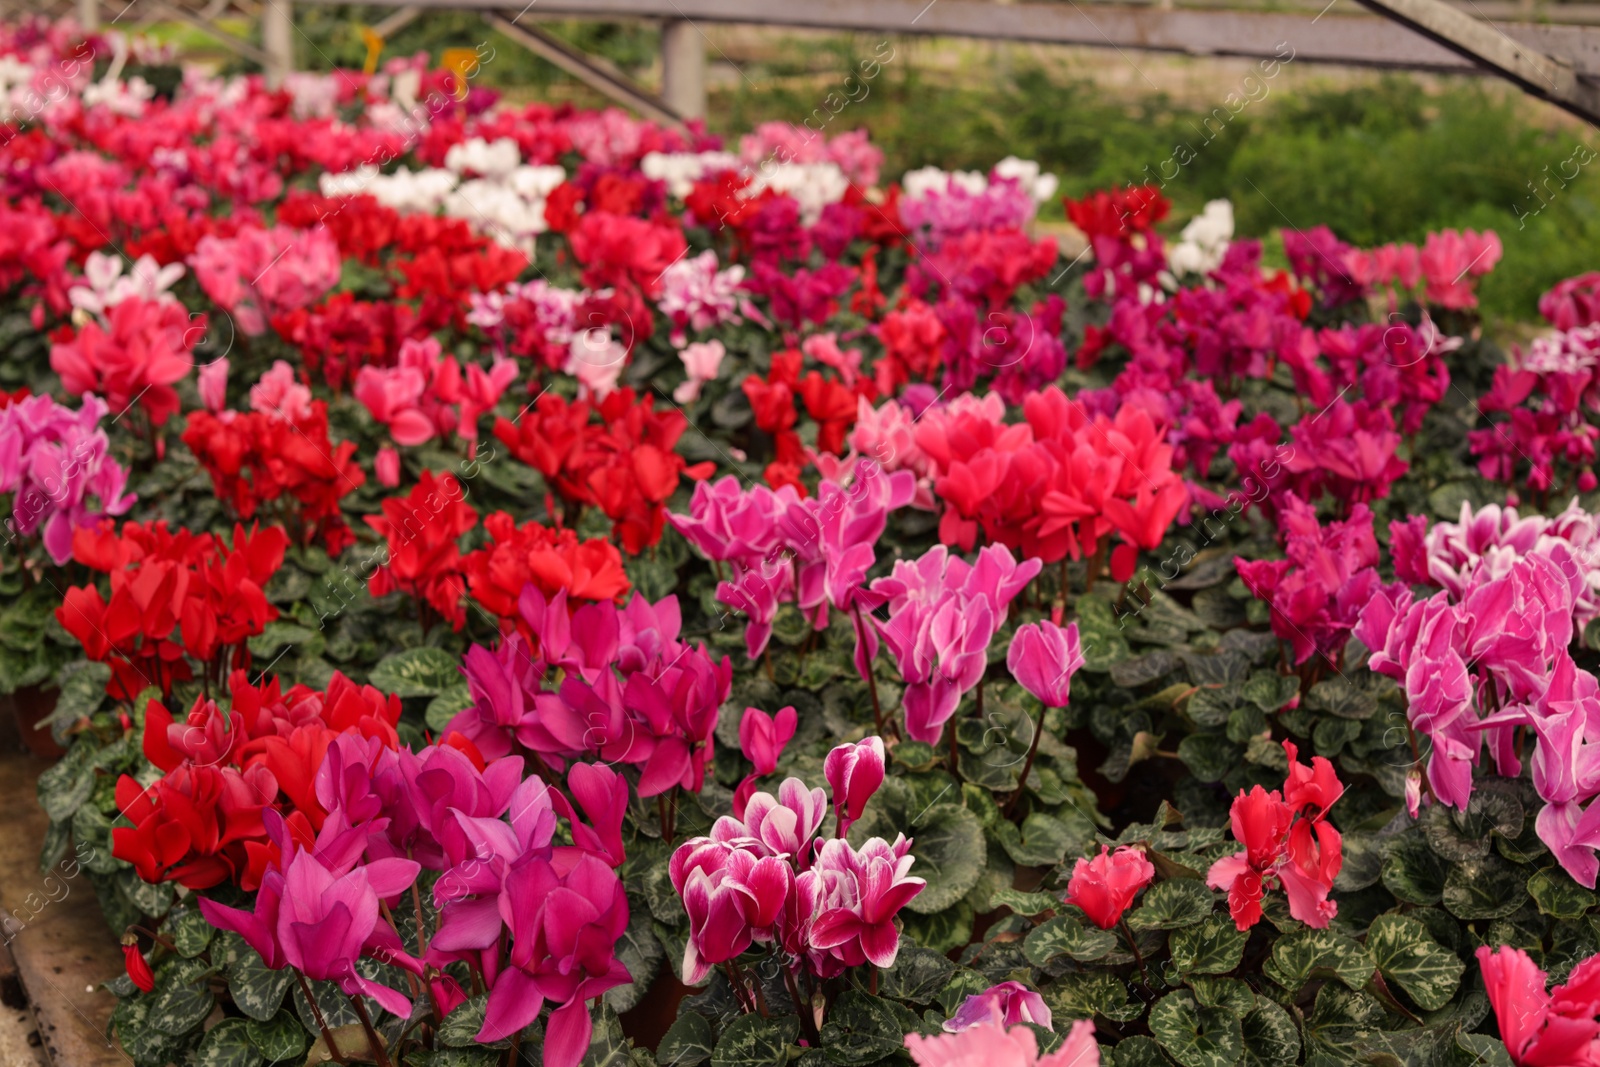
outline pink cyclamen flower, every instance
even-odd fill
[[[1008,650],[1007,665],[1015,678],[1027,691],[1048,707],[1065,707],[1069,704],[1071,676],[1084,664],[1077,623],[1070,623],[1064,628],[1046,620],[1019,626]]]
[[[899,933],[893,918],[926,884],[925,880],[908,874],[915,859],[909,853],[911,842],[900,835],[892,845],[880,838],[869,839],[858,852],[846,840],[837,838],[824,842],[813,867],[800,878],[817,880],[820,898],[809,935],[812,948],[831,953],[847,967],[869,962],[880,968],[892,967],[898,953]]]
[[[740,751],[754,764],[754,770],[738,786],[734,795],[734,810],[736,817],[743,817],[745,806],[759,779],[774,772],[783,749],[795,733],[797,721],[795,709],[791,706],[780,709],[774,716],[747,706],[739,726]]]
[[[1099,1067],[1100,1057],[1092,1020],[1076,1020],[1062,1045],[1052,1053],[1039,1056],[1036,1034],[1025,1026],[1006,1027],[997,1021],[970,1027],[958,1033],[930,1037],[912,1033],[905,1036],[905,1044],[918,1067],[1071,1067]]]
[[[1076,861],[1068,886],[1066,902],[1083,910],[1087,918],[1102,929],[1110,929],[1118,923],[1139,892],[1151,883],[1155,873],[1153,865],[1142,850],[1131,846],[1121,846],[1114,851],[1103,845],[1100,855],[1090,859],[1081,857]]]
[[[854,744],[839,745],[830,752],[824,761],[824,774],[832,790],[837,822],[837,836],[844,837],[854,822],[860,818],[868,801],[881,785],[885,776],[885,753],[882,739],[874,735]]]
[[[310,416],[312,395],[309,389],[299,381],[292,366],[284,360],[277,360],[250,391],[251,410],[293,423]]]
[[[278,920],[287,963],[315,980],[336,980],[346,993],[372,996],[389,1011],[407,1018],[411,1006],[409,1000],[394,990],[357,974],[354,963],[362,954],[382,948],[392,951],[400,944],[397,935],[379,915],[379,897],[363,866],[337,877],[308,852],[300,852],[285,871],[284,895]],[[411,881],[420,869],[418,863],[392,859],[388,864],[409,868]]]
[[[676,387],[673,397],[680,404],[686,404],[698,399],[704,384],[716,379],[726,350],[721,340],[706,341],[688,344],[679,354],[687,377],[685,382]]]
[[[1429,234],[1420,253],[1420,267],[1426,282],[1426,297],[1429,302],[1445,308],[1462,309],[1477,306],[1477,301],[1467,277],[1485,275],[1498,263],[1503,251],[1499,237],[1492,231],[1482,232],[1445,230]]]
[[[1008,981],[997,984],[982,992],[968,996],[952,1017],[942,1025],[947,1032],[957,1033],[975,1026],[993,1022],[997,1017],[1007,1028],[1022,1023],[1032,1023],[1048,1029],[1052,1028],[1052,1013],[1039,994],[1016,981]]]
[[[1600,1010],[1597,995],[1600,991],[1600,956],[1592,956],[1575,966],[1567,983],[1546,992],[1546,975],[1523,950],[1503,945],[1495,950],[1484,944],[1476,952],[1502,1040],[1513,1064],[1523,1067],[1595,1067],[1600,1064],[1600,1024],[1595,1017]]]
[[[391,446],[383,446],[378,449],[374,459],[374,467],[377,478],[380,484],[388,488],[398,487],[400,480],[400,459],[398,451]]]
[[[205,409],[215,414],[222,412],[226,405],[225,397],[228,373],[230,364],[226,357],[221,357],[216,360],[200,368],[197,373],[197,385],[201,400]]]

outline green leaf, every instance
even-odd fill
[[[442,1044],[453,1047],[469,1047],[480,1044],[476,1037],[485,1024],[488,994],[484,993],[463,1002],[450,1012],[441,1023],[436,1034],[437,1040]],[[509,1035],[497,1041],[480,1043],[485,1047],[505,1049],[510,1047]]]
[[[954,906],[933,914],[922,915],[907,909],[900,914],[906,936],[917,945],[942,953],[967,944],[972,936],[974,914],[970,905],[963,899]]]
[[[292,1011],[279,1011],[271,1020],[263,1021],[252,1019],[247,1021],[246,1030],[249,1041],[261,1054],[268,1063],[283,1063],[295,1060],[304,1054],[312,1039]]]
[[[1489,1035],[1461,1033],[1456,1036],[1457,1046],[1467,1056],[1463,1062],[1471,1067],[1513,1067],[1513,1062],[1503,1042],[1497,1038]]]
[[[886,1001],[854,990],[846,990],[834,1003],[819,1034],[824,1055],[830,1062],[846,1067],[865,1067],[887,1057],[893,1056],[904,1047],[902,1027]]]
[[[1183,973],[1220,974],[1232,971],[1239,965],[1248,936],[1246,932],[1238,930],[1230,916],[1222,914],[1212,914],[1201,923],[1174,931],[1169,938],[1172,963]]]
[[[1178,746],[1176,754],[1199,782],[1212,783],[1221,781],[1239,760],[1240,748],[1221,734],[1194,733],[1185,736]]]
[[[174,893],[171,883],[148,883],[139,878],[132,866],[121,868],[115,877],[118,889],[143,915],[158,916],[165,913],[170,906]]]
[[[712,1067],[783,1067],[788,1061],[790,1050],[798,1038],[800,1026],[798,1018],[792,1015],[766,1019],[756,1014],[746,1014],[738,1017],[724,1030],[715,1047],[711,1059]]]
[[[90,717],[96,712],[106,698],[106,686],[112,676],[109,664],[97,662],[79,661],[65,666],[58,675],[59,692],[56,704],[49,718],[53,735],[60,741],[64,730],[83,718]]]
[[[205,961],[179,959],[166,965],[154,991],[148,1022],[157,1029],[169,1035],[180,1036],[200,1025],[213,1008],[214,998],[204,979],[211,968]]]
[[[473,705],[474,701],[467,686],[463,684],[444,691],[433,697],[425,711],[425,720],[428,728],[436,734],[442,733],[457,713]]]
[[[1278,710],[1290,701],[1299,691],[1300,679],[1294,675],[1283,675],[1268,671],[1258,671],[1243,685],[1242,696],[1253,703],[1262,711],[1269,714]]]
[[[695,1067],[711,1058],[714,1046],[714,1035],[710,1024],[705,1017],[691,1011],[681,1014],[662,1038],[656,1053],[658,1063],[663,1067]]]
[[[1103,958],[1115,948],[1118,939],[1112,932],[1085,925],[1072,916],[1062,915],[1051,919],[1029,932],[1023,941],[1023,951],[1029,962],[1041,967],[1064,955],[1081,962],[1087,962]]]
[[[1169,878],[1149,889],[1145,894],[1141,905],[1126,916],[1129,927],[1137,932],[1152,930],[1168,930],[1191,926],[1204,920],[1212,912],[1214,897],[1213,891],[1199,880],[1190,878]]]
[[[622,1013],[634,1007],[649,989],[666,956],[665,950],[652,931],[651,916],[643,909],[634,909],[622,939],[616,943],[614,950],[617,959],[627,967],[632,981],[605,991],[604,1001],[615,1011]]]
[[[880,991],[883,996],[920,1005],[931,1003],[948,984],[958,967],[944,955],[919,946],[901,943],[893,968],[880,972]]]
[[[194,1061],[195,1067],[260,1067],[265,1057],[248,1041],[246,1021],[235,1018],[223,1020],[206,1033],[195,1053]]]
[[[1443,906],[1458,918],[1466,920],[1503,918],[1518,910],[1527,898],[1526,876],[1493,853],[1456,864],[1447,876],[1442,895]]]
[[[1424,1011],[1440,1010],[1454,996],[1465,966],[1456,954],[1436,943],[1421,922],[1403,915],[1385,914],[1376,918],[1369,929],[1366,945],[1379,970],[1402,989]]]
[[[1365,986],[1373,974],[1374,964],[1366,948],[1352,939],[1328,930],[1307,929],[1281,936],[1274,945],[1271,957],[1263,964],[1263,973],[1279,985],[1292,992],[1297,992],[1314,977],[1334,977],[1351,989],[1359,989]]]
[[[1056,817],[1040,812],[1034,812],[1025,818],[1020,828],[1008,822],[1001,821],[993,829],[1006,853],[1018,864],[1026,866],[1052,866],[1061,862],[1065,855],[1080,852],[1088,842],[1087,836]],[[908,907],[915,907],[918,897]]]
[[[1159,1044],[1151,1038],[1141,1035],[1135,1035],[1124,1038],[1118,1042],[1112,1052],[1112,1058],[1107,1060],[1102,1049],[1102,1062],[1111,1067],[1170,1067],[1170,1061],[1161,1053]]]
[[[1299,1032],[1290,1016],[1282,1007],[1265,997],[1257,997],[1255,1006],[1240,1018],[1244,1052],[1243,1062],[1250,1067],[1288,1067],[1298,1061],[1301,1045]]]
[[[1417,835],[1405,835],[1386,846],[1382,869],[1382,880],[1386,888],[1403,902],[1421,905],[1435,904],[1440,901],[1449,870],[1447,864]]]
[[[1150,1011],[1150,1030],[1168,1055],[1184,1067],[1229,1067],[1240,1062],[1243,1054],[1242,1021],[1233,1013],[1225,1009],[1200,1007],[1190,991],[1182,990],[1164,996]]]
[[[1255,1006],[1257,996],[1249,983],[1242,979],[1199,975],[1193,975],[1186,980],[1198,1003],[1204,1007],[1225,1007],[1241,1017]]]
[[[1341,678],[1320,681],[1307,692],[1306,705],[1311,712],[1323,713],[1347,719],[1364,720],[1376,712],[1377,704],[1370,693]]]
[[[1203,728],[1219,727],[1228,721],[1242,692],[1242,686],[1230,686],[1218,689],[1203,688],[1193,693],[1184,706],[1184,712],[1192,722]]]
[[[37,795],[41,806],[52,822],[61,822],[70,819],[92,793],[96,782],[95,769],[86,762],[93,748],[87,741],[73,747],[66,756],[43,772],[37,782]]]
[[[462,677],[458,657],[440,648],[419,647],[392,653],[379,662],[369,674],[369,683],[384,692],[404,697],[434,696],[460,686]]]
[[[630,582],[639,595],[653,603],[674,592],[677,586],[677,568],[671,563],[657,555],[654,559],[646,555],[624,557],[624,568]]]
[[[1047,893],[1033,892],[1024,892],[1008,888],[994,890],[989,900],[992,907],[1006,907],[1016,914],[1026,916],[1033,916],[1060,907],[1061,901],[1055,896]]]
[[[912,823],[914,837],[911,854],[916,858],[911,871],[926,880],[927,884],[907,905],[908,910],[922,914],[930,914],[942,911],[966,895],[978,881],[986,865],[986,852],[982,825],[976,815],[962,806],[952,803],[937,803],[923,811]]]
[[[1582,918],[1597,902],[1596,894],[1578,884],[1566,873],[1558,869],[1537,871],[1528,879],[1527,888],[1541,913],[1559,920],[1572,920]]]
[[[270,1020],[276,1015],[293,980],[293,971],[287,968],[271,970],[254,950],[244,945],[238,958],[227,970],[229,990],[237,1007],[248,1017],[258,1020]]]
[[[201,954],[209,944],[215,930],[206,920],[197,908],[183,910],[175,915],[168,915],[168,932],[180,955],[187,958],[193,958]]]

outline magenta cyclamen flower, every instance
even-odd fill
[[[1279,514],[1288,560],[1259,562],[1236,557],[1235,563],[1241,579],[1254,596],[1272,605],[1272,628],[1280,639],[1290,642],[1297,665],[1319,654],[1332,661],[1338,658],[1361,611],[1383,585],[1376,570],[1379,549],[1371,527],[1371,514],[1364,504],[1356,504],[1349,519],[1322,526],[1311,506],[1289,493]]]
[[[252,913],[200,899],[199,907],[210,925],[239,933],[273,970],[290,965],[312,979],[336,981],[347,994],[371,996],[389,1011],[407,1018],[411,1002],[397,991],[359,975],[354,965],[362,955],[377,955],[420,976],[424,972],[420,962],[407,954],[397,932],[380,914],[380,901],[396,897],[413,885],[421,867],[411,860],[391,858],[359,863],[366,836],[364,828],[352,827],[336,814],[325,823],[314,851],[298,850],[279,813],[268,809],[263,818],[282,853],[279,866],[267,869]]]
[[[632,979],[627,969],[615,956],[615,946],[627,928],[629,909],[622,882],[614,870],[598,857],[584,853],[571,868],[534,856],[516,864],[506,876],[504,892],[499,896],[499,911],[511,934],[510,966],[498,973],[490,990],[484,1024],[476,1040],[491,1043],[516,1033],[534,1021],[547,999],[555,1006],[546,1024],[543,1062],[551,1067],[576,1067],[581,1061],[593,1035],[587,1000]]]
[[[1063,628],[1047,620],[1018,627],[1008,650],[1007,666],[1020,685],[1047,707],[1066,707],[1069,703],[1071,677],[1085,662],[1081,649],[1078,626],[1075,621]]]
[[[1308,415],[1289,429],[1294,447],[1283,466],[1301,477],[1301,488],[1306,498],[1314,498],[1325,491],[1347,506],[1387,496],[1391,485],[1408,471],[1410,465],[1396,454],[1402,441],[1389,409],[1365,400],[1349,401],[1338,399],[1319,412]]]
[[[734,795],[734,811],[736,817],[743,817],[745,806],[759,779],[774,772],[783,749],[795,733],[797,722],[795,709],[791,706],[780,709],[774,716],[752,707],[746,708],[739,725],[740,748],[745,757],[753,763],[755,769],[738,785]]]
[[[954,1033],[997,1020],[1008,1027],[1023,1023],[1032,1023],[1048,1029],[1052,1028],[1052,1013],[1040,995],[1019,982],[1009,981],[999,983],[980,993],[969,995],[952,1017],[943,1024],[945,1031]]]
[[[881,737],[870,736],[857,743],[840,745],[831,750],[824,762],[824,774],[832,790],[837,822],[837,836],[844,837],[854,822],[860,818],[868,801],[881,785],[885,775],[885,752]]]

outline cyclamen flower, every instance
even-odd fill
[[[74,531],[95,526],[102,518],[124,514],[134,502],[134,496],[125,492],[127,474],[110,454],[109,439],[99,423],[109,410],[99,397],[87,393],[79,410],[74,411],[45,396],[26,397],[0,409],[0,493],[14,493],[8,530],[25,538],[41,531],[43,545],[57,566],[71,560]],[[90,501],[98,502],[92,511]]]
[[[1090,920],[1102,929],[1110,929],[1117,925],[1137,894],[1151,882],[1155,873],[1153,866],[1142,850],[1129,846],[1118,847],[1114,852],[1107,846],[1103,846],[1100,855],[1090,859],[1080,858],[1076,861],[1068,886],[1066,902],[1080,908]]]
[[[407,1018],[412,1003],[400,992],[360,975],[354,964],[363,956],[379,956],[421,977],[423,965],[406,951],[396,931],[380,913],[380,902],[396,897],[413,885],[421,867],[410,859],[390,858],[360,863],[361,835],[350,835],[341,824],[331,824],[311,848],[300,848],[283,821],[274,811],[269,827],[283,852],[277,864],[267,871],[251,913],[201,898],[199,905],[209,925],[239,933],[273,970],[289,966],[314,979],[335,981],[346,994],[371,996],[389,1011]]]
[[[205,318],[190,319],[182,306],[174,301],[151,301],[132,296],[110,308],[104,328],[97,320],[86,323],[72,339],[51,346],[50,363],[69,393],[80,395],[91,392],[102,395],[120,413],[137,401],[147,413],[153,425],[162,425],[179,409],[179,400],[172,385],[183,378],[193,366],[191,348],[205,336]]]
[[[1476,307],[1477,300],[1467,276],[1478,277],[1489,273],[1502,257],[1502,247],[1499,237],[1492,231],[1485,232],[1445,230],[1428,234],[1419,259],[1421,271],[1426,282],[1426,300],[1448,310]]]
[[[831,788],[837,823],[837,836],[844,837],[853,823],[861,817],[868,802],[882,784],[885,774],[885,754],[882,739],[876,736],[870,736],[857,743],[839,745],[830,751],[824,762],[824,774]]]
[[[1289,492],[1278,514],[1288,559],[1279,561],[1255,561],[1235,557],[1236,570],[1253,596],[1271,605],[1273,633],[1291,645],[1296,665],[1320,654],[1331,662],[1338,661],[1363,608],[1383,586],[1376,569],[1379,556],[1370,513],[1365,504],[1356,503],[1348,520],[1320,524],[1313,508]]]
[[[811,948],[831,957],[846,968],[869,962],[879,968],[893,967],[899,947],[899,931],[894,922],[895,915],[926,886],[925,880],[908,874],[915,860],[909,853],[911,842],[900,835],[892,845],[880,838],[869,839],[857,850],[841,837],[823,842],[814,865],[797,880],[797,891],[816,899],[808,937]]]
[[[1070,623],[1064,628],[1046,620],[1020,626],[1013,637],[1007,654],[1007,667],[1024,689],[1048,707],[1065,707],[1069,705],[1071,677],[1084,665],[1077,622]]]
[[[586,852],[571,866],[531,857],[514,865],[506,875],[497,906],[511,936],[510,966],[498,973],[490,989],[484,1024],[475,1039],[486,1044],[513,1035],[537,1019],[546,999],[555,1005],[545,1027],[544,1062],[552,1067],[577,1067],[589,1046],[593,1028],[587,1001],[632,979],[626,967],[613,953],[628,925],[629,909],[622,881],[605,862]]]
[[[905,1044],[918,1067],[973,1067],[980,1064],[986,1067],[1097,1067],[1101,1063],[1092,1020],[1076,1020],[1063,1044],[1053,1052],[1040,1056],[1036,1035],[1026,1026],[1013,1026],[1008,1030],[1002,1022],[996,1020],[969,1027],[957,1033],[929,1037],[914,1033],[905,1035]]]
[[[774,772],[783,749],[794,735],[797,723],[795,709],[790,705],[771,715],[752,707],[746,707],[739,725],[739,738],[741,751],[754,765],[754,770],[736,788],[734,796],[735,817],[743,817],[746,804],[753,793],[758,779]]]
[[[1342,837],[1327,819],[1327,810],[1343,791],[1328,760],[1314,756],[1311,769],[1297,763],[1297,747],[1284,741],[1290,769],[1283,794],[1256,786],[1247,794],[1242,789],[1231,808],[1233,838],[1245,846],[1243,851],[1216,861],[1207,872],[1207,885],[1228,892],[1230,912],[1239,931],[1253,927],[1262,917],[1261,901],[1266,891],[1280,885],[1286,893],[1291,916],[1313,928],[1325,928],[1337,912],[1337,904],[1326,899],[1342,865]]]
[[[722,341],[714,339],[707,342],[698,342],[690,344],[679,353],[688,379],[674,390],[673,399],[680,404],[688,404],[698,399],[703,385],[716,379],[720,365],[726,353]]]
[[[276,360],[271,368],[250,391],[251,410],[286,421],[296,422],[310,416],[312,412],[312,396],[310,390],[298,380],[293,367],[284,360]]]
[[[72,306],[90,313],[103,316],[108,309],[132,297],[148,301],[175,300],[168,291],[186,272],[181,262],[161,266],[152,256],[144,255],[131,264],[127,275],[123,274],[124,258],[92,250],[85,259],[83,280],[86,284],[72,287],[68,293]]]
[[[376,598],[398,590],[433,608],[457,630],[465,623],[465,610],[460,601],[466,588],[460,569],[461,554],[457,540],[477,523],[477,511],[465,503],[464,494],[453,476],[447,473],[437,477],[425,470],[409,496],[385,499],[380,516],[366,516],[368,525],[388,541],[389,550],[385,564],[374,572],[368,586]]]
[[[745,268],[737,263],[719,271],[716,252],[708,250],[695,256],[681,258],[661,273],[661,291],[656,307],[674,323],[674,337],[681,337],[687,329],[700,333],[716,326],[742,321],[738,311]]]
[[[1522,949],[1505,946],[1493,949],[1484,944],[1475,950],[1501,1038],[1512,1063],[1520,1067],[1544,1067],[1558,1064],[1564,1067],[1596,1067],[1600,1060],[1600,956],[1590,956],[1571,970],[1567,982],[1546,991],[1547,976]]]
[[[1567,330],[1600,322],[1600,272],[1588,272],[1559,282],[1539,298],[1539,312],[1558,330]]]
[[[1007,981],[992,986],[983,992],[969,995],[951,1018],[945,1021],[943,1027],[947,1032],[954,1033],[998,1021],[1007,1028],[1022,1023],[1032,1023],[1048,1029],[1052,1027],[1052,1013],[1039,994],[1016,981]]]
[[[988,546],[979,552],[976,565],[950,555],[944,546],[937,546],[915,562],[898,560],[890,577],[874,580],[870,589],[889,603],[888,621],[872,616],[908,684],[903,699],[908,737],[930,743],[937,742],[947,721],[954,715],[963,694],[979,683],[987,666],[987,650],[1012,599],[1043,567],[1039,559],[1028,559],[1019,565],[1004,546]]]
[[[283,225],[269,229],[246,225],[232,239],[207,235],[200,240],[188,262],[203,290],[233,317],[240,331],[252,337],[264,333],[272,317],[310,307],[338,283],[341,263],[338,247],[325,228],[298,230]]]

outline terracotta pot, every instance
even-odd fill
[[[65,755],[65,749],[55,741],[48,726],[40,726],[54,712],[59,694],[59,689],[30,686],[19,689],[2,699],[10,704],[12,714],[6,717],[14,722],[20,743],[35,756],[53,760]]]
[[[681,1002],[694,990],[684,984],[669,970],[658,975],[642,999],[630,1010],[619,1016],[624,1035],[633,1040],[636,1045],[653,1050],[657,1048],[662,1038],[677,1019]]]

